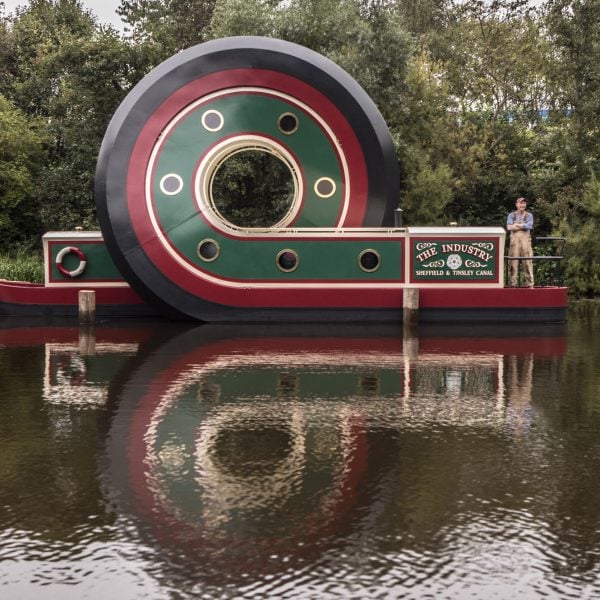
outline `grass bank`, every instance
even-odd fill
[[[31,253],[19,252],[13,255],[0,253],[0,279],[4,279],[14,281],[26,281],[38,283],[42,283],[44,279],[44,272],[43,257]]]

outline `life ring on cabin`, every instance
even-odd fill
[[[68,246],[61,249],[56,256],[56,265],[61,274],[69,278],[74,278],[80,276],[86,268],[87,262],[85,254],[78,248],[74,246]],[[66,269],[62,264],[64,259],[69,254],[74,254],[79,260],[79,264],[76,269],[70,270]]]

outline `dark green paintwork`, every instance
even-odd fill
[[[157,158],[153,184],[153,191],[157,213],[162,227],[171,236],[181,222],[189,218],[200,220],[192,195],[194,172],[201,157],[216,143],[233,135],[258,134],[274,139],[287,148],[295,157],[303,172],[306,184],[305,203],[295,225],[299,227],[321,226],[326,227],[335,225],[340,210],[343,190],[341,172],[336,153],[329,140],[320,127],[309,115],[282,100],[261,95],[246,94],[225,97],[203,105],[190,113],[170,133]],[[172,196],[161,193],[159,185],[161,178],[168,173],[177,173],[184,180],[184,189],[179,194]],[[323,199],[314,194],[314,182],[325,175],[336,181],[337,191],[331,198]],[[224,127],[216,132],[210,132],[203,127],[201,117],[206,110],[218,110],[224,116]],[[295,133],[287,135],[280,131],[277,124],[279,116],[290,111],[298,118],[299,126]],[[178,246],[180,240],[176,235],[172,241]]]
[[[182,221],[197,214],[197,210],[192,197],[193,175],[199,160],[214,144],[233,135],[258,134],[274,139],[290,150],[302,169],[306,184],[305,203],[295,225],[299,227],[334,226],[341,206],[342,192],[342,177],[337,156],[329,140],[320,127],[309,115],[282,100],[256,94],[245,94],[225,97],[203,105],[190,113],[170,133],[161,150],[157,161],[153,184],[153,191],[158,215],[164,230],[170,232]],[[159,183],[162,177],[170,173],[178,173],[184,181],[184,189],[176,196],[165,195],[160,191]],[[336,181],[337,191],[331,198],[324,199],[317,196],[313,191],[314,182],[325,175]],[[202,124],[202,114],[208,110],[217,110],[224,116],[224,126],[217,132],[207,131]],[[288,136],[278,129],[278,116],[291,111],[299,119],[298,131]],[[173,242],[178,245],[178,238]]]
[[[191,234],[185,238],[188,242],[179,247],[187,256],[202,268],[218,275],[230,278],[246,280],[267,279],[278,279],[284,281],[299,279],[324,280],[336,280],[355,279],[372,281],[383,280],[398,280],[401,276],[402,254],[402,240],[376,241],[366,239],[362,241],[351,241],[341,238],[325,240],[302,240],[292,237],[275,241],[261,239],[244,241],[214,235],[215,231],[206,231],[206,235],[217,240],[221,248],[220,256],[215,262],[206,263],[196,256],[197,245]],[[276,264],[276,258],[279,252],[285,249],[293,249],[299,256],[299,267],[291,273],[285,273],[279,270]],[[381,258],[379,270],[372,272],[365,272],[359,266],[358,257],[362,251],[369,248],[377,251]]]
[[[109,254],[104,242],[91,242],[79,240],[75,237],[67,242],[55,242],[51,244],[51,270],[52,280],[75,281],[79,282],[92,281],[123,281],[122,277]],[[84,254],[86,258],[86,267],[83,273],[75,278],[66,277],[56,268],[56,256],[65,246],[74,246],[80,249]],[[70,271],[76,269],[79,265],[79,258],[73,253],[68,253],[63,260],[63,267]]]
[[[306,183],[306,196],[300,217],[293,225],[298,227],[319,225],[323,227],[335,225],[341,208],[343,187],[341,174],[336,153],[320,126],[306,113],[280,99],[256,94],[242,94],[223,97],[202,105],[190,113],[170,133],[157,158],[153,181],[155,208],[160,224],[168,239],[192,264],[217,276],[242,280],[340,280],[353,279],[371,281],[400,279],[402,261],[401,240],[385,241],[347,241],[340,238],[333,240],[299,240],[292,237],[282,240],[228,238],[212,229],[199,214],[193,196],[194,174],[201,156],[214,144],[232,135],[257,133],[274,138],[290,149],[301,165]],[[276,256],[283,249],[294,249],[299,255],[299,267],[291,273],[282,272],[276,265]],[[374,248],[381,256],[380,269],[370,273],[360,270],[358,259],[361,251]],[[205,262],[197,256],[198,243],[207,238],[213,239],[220,245],[220,255],[214,262]],[[184,181],[184,188],[176,195],[164,194],[160,189],[160,179],[170,173],[177,173]],[[313,191],[314,182],[323,175],[336,180],[336,193],[329,199],[320,198]],[[202,124],[202,116],[206,110],[217,110],[224,116],[224,127],[217,132],[207,131]],[[291,111],[299,120],[298,130],[290,136],[278,129],[278,116]]]

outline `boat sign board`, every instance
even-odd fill
[[[440,285],[448,284],[473,285],[503,285],[503,262],[505,235],[503,228],[409,228],[409,266],[407,271],[410,275],[410,283],[421,285],[425,284]]]

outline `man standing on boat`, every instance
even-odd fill
[[[533,255],[531,240],[531,231],[533,227],[533,216],[530,212],[526,211],[527,201],[525,198],[521,197],[516,200],[516,210],[509,213],[507,220],[507,229],[510,233],[509,257],[527,257]],[[532,260],[510,260],[509,270],[510,274],[509,283],[510,287],[516,287],[518,283],[519,262],[521,262],[523,269],[525,286],[530,288],[534,287],[533,268]]]

